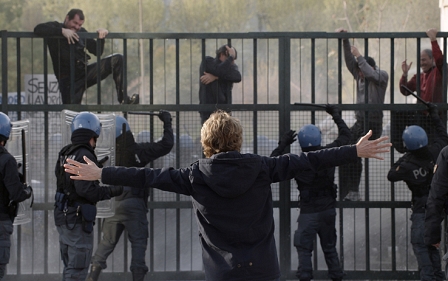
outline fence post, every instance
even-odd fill
[[[281,37],[279,39],[279,134],[281,135],[285,132],[290,129],[290,113],[291,94],[290,90],[291,76],[290,72],[291,66],[291,57],[290,53],[291,49],[291,38]],[[279,230],[280,235],[278,244],[280,248],[280,268],[282,276],[282,280],[285,280],[291,270],[291,218],[290,198],[291,194],[290,187],[290,181],[285,181],[280,183],[279,196],[280,203],[279,210],[280,221]],[[289,147],[288,150],[284,152],[289,152]]]

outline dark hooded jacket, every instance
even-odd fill
[[[288,154],[273,158],[250,154],[241,154],[235,151],[217,154],[208,159],[202,159],[183,169],[165,168],[161,169],[109,167],[102,169],[102,182],[129,185],[135,187],[147,188],[152,187],[163,190],[191,196],[194,210],[199,228],[199,234],[203,252],[203,260],[206,279],[215,281],[244,280],[260,281],[277,279],[280,274],[274,236],[273,204],[270,183],[292,179],[298,172],[309,169],[316,170],[357,161],[356,146],[344,147],[298,155]]]

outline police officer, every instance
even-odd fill
[[[434,104],[430,104],[429,107],[430,118],[434,127],[436,136],[431,144],[428,144],[428,138],[424,129],[419,126],[413,125],[406,128],[403,133],[402,138],[407,151],[398,161],[393,164],[388,174],[388,180],[393,182],[400,181],[404,181],[412,193],[411,238],[411,242],[414,253],[417,259],[421,280],[445,280],[441,268],[441,261],[439,252],[437,248],[431,245],[425,245],[424,239],[425,219],[425,206],[427,202],[431,182],[433,175],[434,164],[440,151],[448,144],[448,137],[446,129],[439,116],[437,108]]]
[[[314,242],[316,238],[316,234],[319,235],[321,245],[328,268],[328,275],[331,280],[341,280],[344,274],[341,267],[336,249],[336,242],[337,238],[335,225],[336,215],[335,207],[337,191],[337,187],[334,183],[334,179],[335,167],[318,171],[307,170],[294,176],[300,192],[299,200],[300,214],[298,218],[298,227],[294,235],[294,244],[298,253],[299,264],[296,276],[302,281],[313,279],[313,271],[311,259],[312,255]],[[303,127],[299,130],[298,136],[299,142],[303,152],[314,151],[327,148],[338,147],[349,143],[351,136],[350,130],[342,118],[340,111],[336,106],[331,105],[327,105],[326,110],[332,117],[338,128],[338,138],[331,143],[325,146],[321,146],[321,131],[314,125],[310,124]],[[282,138],[277,148],[272,152],[271,156],[277,156],[282,154],[286,146],[294,142],[294,131],[289,131]]]
[[[93,226],[96,214],[96,208],[95,204],[99,201],[109,199],[114,196],[120,195],[123,190],[123,186],[100,186],[98,181],[75,181],[70,179],[68,174],[66,174],[62,166],[67,158],[76,159],[82,163],[84,156],[94,159],[95,163],[98,164],[94,151],[96,143],[101,131],[101,122],[95,114],[88,112],[81,112],[73,118],[71,125],[71,143],[62,149],[59,155],[55,170],[57,181],[57,189],[55,200],[54,219],[59,234],[59,238],[61,257],[64,265],[63,276],[63,280],[67,281],[72,280],[85,280],[88,272],[88,266],[91,260],[93,245]]]
[[[147,246],[148,231],[147,208],[147,203],[150,189],[133,188],[125,186],[123,194],[115,198],[116,202],[115,209],[115,215],[104,220],[103,229],[103,237],[99,244],[92,261],[91,271],[87,280],[92,281],[97,281],[101,271],[107,267],[106,262],[107,258],[113,251],[120,238],[122,233],[126,229],[128,233],[128,238],[131,243],[132,253],[132,257],[130,269],[132,273],[134,281],[143,281],[148,269],[145,262],[145,254]],[[146,142],[136,143],[127,120],[120,116],[116,116],[116,128],[117,166],[134,167],[143,167],[152,161],[170,152],[174,144],[174,139],[171,122],[171,116],[169,112],[165,111],[160,111],[158,117],[164,124],[164,130],[163,137],[160,141],[152,143]],[[125,133],[122,129],[125,124]]]
[[[0,111],[0,196],[0,229],[0,280],[2,280],[6,271],[6,267],[9,262],[10,254],[10,248],[11,244],[10,237],[13,232],[13,223],[17,213],[18,203],[30,198],[32,191],[31,187],[26,184],[21,182],[18,171],[18,166],[15,159],[5,148],[6,143],[10,135],[12,125],[8,116]]]

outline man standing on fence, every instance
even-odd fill
[[[215,281],[258,280],[280,280],[280,272],[274,235],[273,205],[271,183],[291,179],[299,172],[309,170],[319,170],[353,161],[360,157],[371,157],[382,159],[378,154],[389,151],[390,143],[380,143],[388,137],[369,142],[370,132],[355,145],[318,151],[299,155],[287,154],[276,157],[265,157],[253,154],[240,154],[243,138],[243,129],[239,120],[222,111],[217,111],[201,127],[201,141],[206,159],[200,159],[186,168],[179,169],[167,168],[162,169],[111,167],[101,169],[86,157],[87,165],[67,158],[66,172],[79,175],[70,177],[75,180],[97,180],[101,178],[103,183],[113,182],[140,188],[154,188],[190,196],[198,225],[206,280]]]
[[[63,23],[55,22],[57,21],[38,24],[34,29],[35,35],[48,37],[48,47],[53,64],[54,73],[58,81],[63,104],[80,104],[82,100],[84,91],[88,88],[96,84],[98,79],[98,66],[100,69],[101,80],[105,79],[108,75],[113,74],[113,78],[116,86],[118,102],[122,104],[139,104],[139,97],[136,93],[132,97],[124,96],[123,87],[123,56],[120,54],[114,54],[101,59],[99,67],[97,63],[87,64],[90,57],[85,51],[85,49],[96,56],[101,56],[103,52],[105,42],[104,39],[108,34],[108,30],[101,28],[97,30],[99,40],[79,38],[78,33],[88,31],[82,27],[84,21],[84,15],[82,10],[78,9],[73,9],[68,12]],[[74,63],[74,85],[71,84],[71,62]],[[71,54],[70,49],[72,45],[74,48],[74,58],[71,58]],[[71,96],[71,87],[74,87],[74,96]],[[99,43],[100,50],[97,54],[97,44]]]
[[[149,189],[134,188],[125,186],[123,193],[115,198],[116,203],[114,216],[105,219],[102,228],[103,236],[92,259],[91,271],[86,281],[97,281],[102,270],[107,267],[106,261],[108,257],[113,251],[121,236],[125,229],[128,234],[128,238],[131,243],[132,255],[130,270],[132,273],[133,281],[143,281],[148,269],[145,260],[145,253],[147,248],[148,230],[148,220],[147,220]],[[171,123],[171,114],[167,111],[160,110],[158,117],[163,123],[164,130],[163,137],[160,141],[151,143],[148,142],[136,143],[127,120],[121,116],[116,116],[116,165],[127,167],[144,167],[149,163],[154,160],[169,153],[174,145],[174,138]],[[123,123],[126,129],[123,132]]]
[[[437,41],[437,30],[433,28],[427,30],[426,33],[430,40],[431,44],[431,49],[425,49],[420,52],[420,66],[422,72],[418,78],[416,73],[408,81],[408,73],[412,65],[412,62],[408,64],[406,60],[402,62],[402,68],[403,74],[400,80],[400,90],[403,95],[407,96],[411,94],[409,90],[413,92],[417,90],[417,79],[419,79],[420,87],[420,91],[419,95],[422,100],[433,103],[443,103],[443,71],[444,57]],[[406,151],[402,146],[400,135],[407,125],[414,124],[421,126],[427,132],[429,140],[432,141],[435,136],[434,127],[431,123],[431,118],[426,111],[396,111],[392,112],[391,120],[393,128],[391,136],[391,140],[394,146],[399,152],[403,153]],[[438,112],[441,116],[442,120],[446,120],[446,116],[445,112]],[[403,86],[407,87],[408,89],[404,88]]]
[[[235,62],[237,58],[237,52],[235,48],[228,45],[222,45],[216,52],[216,58],[208,56],[201,62],[200,69],[200,79],[199,98],[200,104],[215,104],[215,110],[200,111],[201,121],[202,125],[207,120],[212,112],[217,109],[228,110],[223,104],[232,104],[232,95],[233,83],[237,83],[241,81],[241,75]]]
[[[425,223],[425,206],[427,202],[431,181],[433,177],[434,164],[440,152],[448,143],[448,137],[446,129],[439,116],[437,108],[434,104],[430,104],[429,111],[436,134],[433,142],[428,145],[428,138],[424,129],[417,125],[413,125],[406,128],[403,133],[402,138],[408,152],[393,164],[388,174],[388,180],[393,182],[400,181],[404,181],[412,193],[411,202],[412,210],[411,219],[412,223],[411,228],[411,242],[415,256],[416,256],[421,280],[443,280],[443,274],[441,270],[441,262],[439,250],[431,245],[426,245],[424,241]]]
[[[357,90],[356,104],[384,104],[385,94],[387,88],[389,76],[386,71],[379,69],[373,58],[369,57],[364,58],[355,46],[351,46],[348,39],[344,37],[343,41],[344,57],[347,68],[356,80]],[[351,201],[357,201],[361,200],[359,193],[359,187],[362,171],[362,163],[360,158],[357,162],[339,167],[340,177],[340,199]],[[365,134],[365,122],[369,122],[367,128],[373,130],[372,139],[376,139],[380,137],[382,132],[382,124],[383,112],[380,110],[369,110],[367,117],[364,111],[356,110],[355,115],[356,121],[350,129],[352,138],[350,143],[355,144],[360,137]],[[347,32],[345,29],[339,28],[335,32]]]

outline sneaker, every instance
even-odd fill
[[[349,191],[349,192],[343,200],[344,201],[361,201],[361,199],[359,193],[360,192],[353,191]]]
[[[133,94],[132,97],[127,97],[129,96],[125,97],[125,98],[122,102],[122,104],[139,104],[139,94]]]

